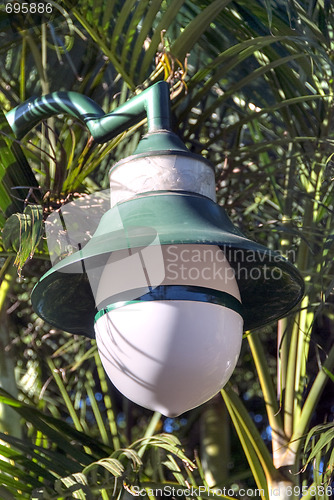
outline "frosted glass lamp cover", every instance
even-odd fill
[[[176,296],[174,300],[165,300],[160,298],[153,300],[132,300],[114,305],[97,314],[95,325],[96,341],[103,365],[111,381],[124,395],[137,404],[170,417],[174,417],[203,403],[218,393],[231,376],[238,359],[242,342],[243,320],[239,311],[229,307],[228,303],[218,303],[204,302],[203,298],[193,299],[194,293],[186,301],[184,295],[180,301]],[[166,273],[161,288],[167,289],[174,285],[208,291],[232,298],[231,302],[240,300],[239,290],[231,268],[219,247],[212,246],[210,254],[206,245],[175,245],[163,247]],[[106,276],[101,278],[101,287],[105,289]],[[178,265],[180,270],[177,274]]]

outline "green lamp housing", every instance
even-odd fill
[[[37,314],[52,326],[74,334],[96,339],[101,358],[108,375],[121,392],[137,403],[170,416],[175,416],[208,400],[221,389],[231,375],[239,355],[243,330],[251,330],[283,317],[301,300],[304,290],[304,282],[297,269],[278,253],[248,239],[232,224],[225,211],[215,200],[215,180],[213,168],[205,159],[191,153],[170,129],[169,86],[164,82],[159,82],[107,115],[91,100],[73,93],[54,93],[18,107],[7,115],[14,132],[20,137],[43,117],[65,111],[82,119],[98,142],[105,142],[146,114],[148,119],[148,134],[141,140],[135,153],[110,169],[111,208],[104,213],[93,236],[83,247],[59,261],[42,277],[32,292],[32,305]]]
[[[139,195],[112,208],[104,215],[94,235],[84,248],[60,261],[44,275],[34,289],[31,298],[34,309],[40,317],[52,325],[74,334],[83,335],[94,338],[94,318],[97,311],[94,297],[85,267],[92,269],[101,270],[106,263],[111,253],[129,248],[138,249],[147,246],[152,240],[152,227],[157,232],[159,245],[213,245],[221,248],[234,271],[240,292],[245,331],[265,325],[286,315],[302,298],[304,287],[303,280],[295,267],[278,253],[248,239],[232,224],[224,209],[208,198],[191,193],[166,191]],[[136,297],[137,300],[154,300],[164,294],[168,301],[187,295],[184,288],[175,286],[172,290],[167,287],[163,290],[155,288],[150,294]],[[196,300],[205,301],[210,295],[211,291],[203,287]],[[117,297],[117,303],[127,299],[125,294]],[[123,227],[119,225],[120,215]]]

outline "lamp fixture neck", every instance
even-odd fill
[[[16,137],[20,139],[42,120],[58,114],[65,113],[75,117],[84,122],[96,142],[104,143],[131,127],[147,116],[148,133],[171,129],[171,112],[169,86],[167,82],[161,81],[146,89],[126,102],[110,113],[105,114],[101,107],[91,99],[76,92],[56,92],[26,101],[7,113],[6,117]]]

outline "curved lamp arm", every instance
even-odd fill
[[[148,132],[154,132],[160,130],[170,130],[170,102],[169,85],[163,81],[155,84],[132,98],[112,112],[107,114],[91,99],[81,94],[74,92],[56,92],[26,101],[7,113],[6,117],[16,137],[20,139],[42,120],[61,113],[66,113],[83,121],[96,142],[101,143],[106,142],[147,116]]]

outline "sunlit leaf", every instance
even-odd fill
[[[333,451],[334,437],[334,423],[329,423],[331,424],[319,425],[313,428],[307,435],[304,447],[305,452],[311,440],[317,438],[315,443],[310,452],[306,462],[304,468],[315,458],[316,458],[319,453],[323,453],[327,448]]]
[[[104,458],[89,465],[83,469],[83,474],[87,474],[95,469],[99,467],[103,467],[104,468],[114,476],[116,477],[120,477],[124,471],[124,467],[119,460],[112,458]]]
[[[24,209],[24,213],[13,214],[6,222],[2,233],[4,246],[8,250],[12,249],[16,251],[17,255],[14,263],[18,268],[19,275],[26,261],[33,257],[35,250],[39,244],[43,233],[43,210],[41,206],[35,205],[29,205]]]

